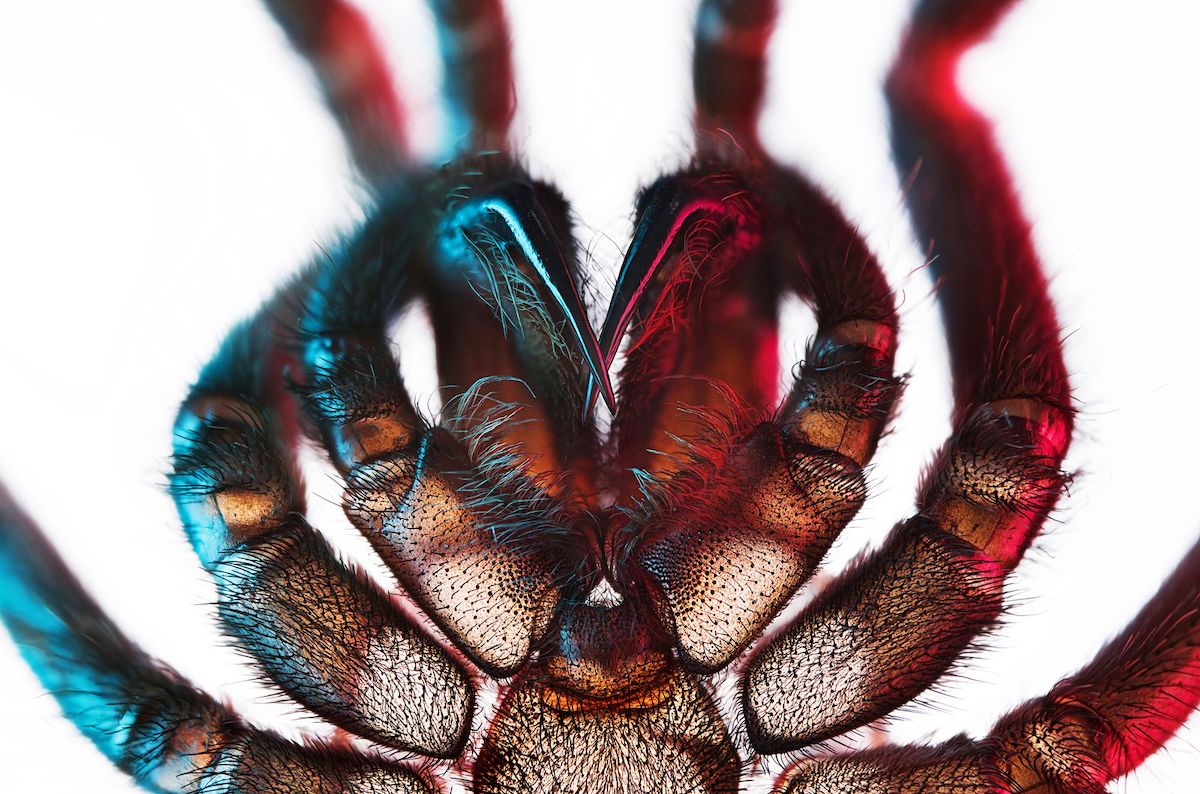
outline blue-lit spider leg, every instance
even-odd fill
[[[193,687],[170,668],[146,655],[118,630],[83,589],[32,522],[0,488],[0,617],[18,643],[21,653],[70,720],[112,762],[145,789],[161,793],[267,791],[283,794],[311,794],[316,791],[373,794],[385,791],[406,794],[428,794],[440,789],[418,772],[390,762],[357,757],[343,751],[298,745],[247,725],[223,705]]]
[[[433,756],[453,757],[463,746],[473,708],[473,687],[461,665],[423,635],[371,582],[339,561],[329,547],[304,520],[303,488],[289,448],[295,435],[286,418],[295,411],[282,383],[283,352],[274,323],[286,321],[286,294],[230,334],[213,361],[206,366],[182,406],[175,430],[175,454],[171,488],[185,529],[201,561],[217,582],[219,613],[224,630],[287,694],[331,722],[380,743]]]
[[[788,768],[775,784],[776,794],[820,794],[831,791],[885,791],[895,794],[989,794],[1045,791],[1066,794],[1101,794],[1107,784],[1134,771],[1149,755],[1161,748],[1200,704],[1200,548],[1197,544],[1134,621],[1078,673],[1059,682],[1049,694],[1025,704],[1000,721],[983,741],[975,742],[963,738],[935,747],[887,747],[872,751],[802,761]]]
[[[443,82],[447,151],[451,153],[459,151],[479,152],[506,149],[509,126],[516,108],[516,99],[508,27],[500,0],[428,0],[438,26],[444,75]]]
[[[1059,468],[1070,442],[1073,417],[1059,326],[1029,230],[987,121],[968,105],[954,82],[959,56],[988,33],[1012,0],[927,0],[919,5],[888,82],[897,162],[902,177],[913,181],[907,198],[919,237],[932,240],[933,264],[949,342],[955,399],[952,435],[937,456],[918,495],[918,514],[898,527],[880,551],[837,579],[749,663],[743,691],[751,738],[761,751],[793,750],[873,721],[919,694],[940,677],[1001,614],[1004,583],[1043,525],[1067,482]],[[841,672],[836,686],[829,686],[830,669]]]
[[[341,127],[355,165],[368,181],[376,185],[385,185],[404,170],[407,158],[407,139],[404,108],[391,80],[389,68],[364,15],[350,3],[339,0],[263,0],[266,6],[284,31],[292,45],[311,65],[330,111]]]
[[[568,289],[567,263],[546,236],[530,187],[519,181],[457,197],[449,207],[424,202],[425,194],[398,196],[379,208],[365,229],[332,251],[315,275],[298,326],[302,363],[296,376],[306,415],[346,479],[346,512],[395,573],[406,591],[464,652],[491,675],[509,675],[525,662],[558,600],[564,565],[579,559],[578,538],[559,502],[520,465],[522,458],[513,445],[525,428],[512,424],[509,406],[485,406],[467,422],[461,418],[491,381],[452,397],[443,426],[429,426],[413,409],[386,338],[387,325],[414,295],[422,294],[435,312],[435,329],[458,314],[474,319],[481,304],[490,326],[446,328],[436,336],[440,369],[467,373],[495,366],[496,335],[509,351],[554,350],[545,366],[557,367],[561,356],[574,364],[567,372],[576,380],[587,354],[579,335],[595,350],[595,341]],[[547,382],[562,382],[562,376],[553,369],[526,377],[536,393]],[[447,301],[436,285],[455,281],[458,305]],[[570,427],[579,427],[579,413],[571,410]],[[540,451],[552,459],[554,446]]]
[[[866,497],[862,470],[875,450],[900,389],[893,371],[896,323],[893,296],[873,254],[832,202],[801,177],[772,161],[758,143],[755,126],[764,84],[765,50],[775,11],[775,2],[704,2],[699,9],[694,67],[699,155],[693,167],[655,182],[640,198],[635,231],[601,335],[601,346],[610,357],[626,333],[630,339],[614,427],[620,464],[636,472],[624,486],[633,499],[643,490],[646,511],[610,538],[608,558],[620,582],[646,581],[689,667],[708,671],[721,668],[748,646],[803,583]],[[819,328],[788,397],[779,399],[778,301],[787,290],[813,303]]]

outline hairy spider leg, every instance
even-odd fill
[[[422,189],[397,197],[374,212],[366,227],[334,249],[319,263],[297,327],[301,361],[296,384],[308,420],[346,480],[344,503],[348,516],[378,551],[408,593],[468,657],[493,677],[510,675],[522,666],[544,630],[568,573],[563,566],[581,557],[577,537],[560,501],[526,473],[507,433],[512,412],[471,388],[450,402],[442,426],[430,426],[412,407],[386,336],[387,325],[417,292],[416,273],[445,235],[491,237],[507,245],[537,238],[518,219],[524,217],[509,193],[480,193],[467,198],[471,211],[430,206]],[[532,311],[547,319],[556,311],[527,290],[511,317],[524,328]],[[546,258],[545,284],[552,283],[566,265]],[[493,263],[498,279],[516,279],[505,260]],[[459,278],[483,280],[468,269]],[[528,290],[539,290],[543,282],[528,281]],[[463,413],[478,421],[459,421]],[[477,413],[471,401],[485,404]]]
[[[987,761],[987,754],[977,743],[958,738],[938,746],[885,746],[862,751],[806,759],[790,765],[775,781],[771,794],[838,794],[842,792],[878,791],[892,794],[1040,794],[1052,792],[1036,789],[1014,789],[1002,783]],[[1054,794],[1102,794],[1102,790],[1082,792],[1054,790]]]
[[[776,22],[778,0],[702,0],[696,18],[694,38],[693,79],[697,144],[703,150],[717,148],[726,135],[744,149],[761,152],[757,126],[766,86],[767,46]]]
[[[1025,704],[998,722],[986,739],[976,742],[962,737],[936,747],[892,747],[835,757],[804,760],[790,767],[776,782],[776,794],[818,794],[847,790],[885,790],[894,794],[1015,794],[1019,792],[1054,792],[1058,794],[1102,794],[1107,783],[1129,774],[1171,737],[1200,703],[1200,543],[1192,549],[1166,583],[1123,632],[1107,644],[1092,663],[1057,684],[1049,694]]]
[[[686,665],[708,672],[720,669],[751,643],[807,578],[866,497],[863,473],[899,395],[900,380],[893,374],[896,334],[895,301],[874,255],[833,203],[808,182],[722,127],[723,146],[710,146],[690,169],[658,181],[642,196],[635,233],[600,340],[609,356],[628,326],[630,338],[615,425],[620,463],[649,470],[634,477],[640,506],[609,546],[618,581],[648,577],[663,620],[675,637]],[[714,75],[765,69],[763,58],[748,51],[748,42],[765,49],[767,37],[721,31],[720,20],[752,20],[755,31],[772,29],[775,4],[705,4],[700,8],[695,76],[697,103],[714,105],[731,88],[711,85]],[[813,303],[819,328],[787,398],[779,404],[776,303],[786,289]],[[739,134],[754,135],[754,118],[746,119]],[[761,88],[762,75],[738,78]],[[739,47],[712,45],[712,41],[739,40]],[[759,105],[756,98],[743,109],[747,114]]]
[[[230,710],[139,649],[109,619],[83,589],[41,533],[4,491],[0,489],[0,617],[15,639],[22,654],[71,722],[114,764],[144,788],[162,794],[189,792],[269,791],[284,794],[429,794],[441,788],[419,771],[391,761],[358,757],[344,750],[311,744],[299,745],[245,723]]]
[[[913,698],[938,679],[1001,613],[1004,581],[1038,533],[1066,483],[1059,467],[1069,444],[1073,420],[1059,329],[1029,231],[986,121],[967,105],[953,81],[959,55],[989,31],[1009,2],[937,2],[921,3],[888,81],[899,171],[914,180],[908,197],[920,238],[932,238],[933,263],[950,346],[956,398],[952,435],[937,456],[918,495],[918,516],[901,525],[877,552],[839,578],[749,664],[743,692],[752,740],[761,752],[794,749],[863,725]],[[839,683],[830,687],[829,670]]]
[[[1088,666],[1056,685],[1048,695],[1025,705],[999,723],[988,739],[1002,773],[1020,790],[1036,790],[1038,785],[1052,785],[1068,791],[1087,792],[1132,772],[1171,738],[1200,705],[1200,544],[1196,544],[1157,593],[1122,633],[1109,642]]]
[[[432,756],[453,757],[463,748],[473,712],[474,688],[462,666],[407,619],[396,605],[360,572],[347,567],[304,519],[303,485],[293,460],[295,399],[283,389],[282,370],[288,358],[279,332],[295,314],[295,291],[304,287],[303,279],[233,331],[199,377],[182,406],[176,423],[174,467],[169,483],[186,532],[201,561],[217,584],[219,617],[224,631],[286,694],[341,728],[387,745]]]
[[[328,107],[341,128],[352,158],[358,169],[371,184],[384,185],[403,170],[408,158],[405,108],[393,85],[387,62],[364,15],[351,3],[340,0],[262,0],[293,46],[311,65]]]
[[[447,117],[447,150],[476,152],[506,149],[510,124],[517,106],[508,24],[500,0],[428,0],[437,22],[444,74],[443,83],[445,113]]]
[[[944,317],[954,379],[957,416],[964,417],[980,402],[1019,399],[1039,401],[1060,413],[1069,438],[1073,420],[1070,391],[1056,314],[1026,220],[988,121],[966,101],[955,80],[960,56],[989,33],[1015,0],[925,0],[918,5],[885,87],[892,115],[892,135],[897,169],[907,186],[908,205],[920,240],[929,242],[930,261]]]

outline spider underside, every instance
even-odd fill
[[[955,378],[953,429],[919,490],[916,513],[775,632],[765,634],[867,498],[864,472],[901,396],[895,298],[872,252],[834,204],[804,177],[773,160],[756,135],[774,0],[702,0],[695,25],[695,155],[689,166],[656,180],[636,198],[635,228],[600,332],[591,328],[567,199],[525,171],[507,142],[515,101],[507,29],[499,0],[430,0],[441,31],[448,115],[460,126],[458,154],[433,168],[407,154],[404,116],[366,19],[342,0],[265,0],[294,47],[309,60],[376,202],[365,224],[323,252],[227,338],[181,404],[170,488],[190,543],[217,584],[219,620],[230,638],[282,692],[356,741],[303,746],[250,724],[133,645],[86,594],[26,515],[0,490],[0,616],[67,717],[140,786],[159,792],[438,792],[457,779],[472,792],[739,792],[762,781],[756,758],[789,753],[776,792],[1100,792],[1163,745],[1200,703],[1200,545],[1193,549],[1138,617],[1085,668],[1000,721],[983,740],[849,750],[836,739],[879,720],[934,686],[1001,616],[1006,582],[1060,497],[1075,416],[1056,315],[1030,232],[987,122],[960,95],[953,79],[959,56],[991,31],[1013,0],[920,0],[887,83],[895,156],[918,237],[929,242]],[[307,521],[296,449],[306,438],[323,448],[344,482],[343,509],[395,576],[401,599],[343,562]],[[389,322],[418,299],[430,315],[445,408],[434,421],[414,408],[387,337]],[[819,326],[786,395],[777,394],[779,302],[789,292],[811,304]],[[737,714],[730,722],[713,697],[715,675],[737,679]],[[484,678],[499,682],[499,705],[481,722],[477,698]],[[602,399],[613,412],[611,430],[601,433],[593,409]]]

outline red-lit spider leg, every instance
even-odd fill
[[[896,321],[891,292],[867,246],[831,202],[807,182],[757,153],[748,164],[716,146],[693,170],[659,181],[642,198],[636,231],[600,341],[610,356],[627,324],[631,338],[616,423],[621,464],[646,469],[658,482],[639,474],[634,486],[646,488],[645,509],[610,545],[619,580],[648,575],[685,660],[695,669],[718,670],[749,644],[808,576],[866,496],[862,468],[873,453],[899,391],[893,372]],[[741,119],[736,126],[749,136],[756,101],[704,84],[714,74],[740,74],[740,83],[761,88],[762,57],[751,51],[705,43],[704,38],[766,45],[774,4],[746,4],[751,29],[721,34],[715,20],[740,19],[744,9],[737,4],[705,3],[700,11],[696,83],[701,123],[720,124],[720,112]],[[819,329],[800,375],[783,407],[778,409],[776,303],[787,288],[814,301]],[[742,145],[725,124],[725,139],[743,153],[758,148]],[[736,62],[722,71],[723,58]]]
[[[1064,480],[1059,470],[1072,430],[1069,390],[1055,314],[1026,224],[985,120],[964,103],[953,81],[958,55],[990,29],[1007,2],[928,2],[921,4],[888,84],[900,171],[916,171],[909,202],[920,237],[933,240],[933,263],[949,341],[956,400],[953,434],[936,459],[918,498],[919,515],[897,529],[881,550],[835,583],[754,659],[748,669],[743,692],[752,740],[760,751],[780,751],[822,740],[880,717],[928,688],[999,615],[1004,579],[1021,558],[1059,496]]]
[[[516,99],[508,27],[500,0],[429,0],[439,27],[439,37],[444,73],[444,100],[447,119],[447,138],[452,148],[475,152],[505,149],[509,126],[516,108]]]
[[[285,32],[291,44],[312,66],[327,104],[341,127],[354,161],[361,173],[372,183],[385,184],[402,170],[407,152],[404,108],[391,80],[389,68],[364,15],[350,3],[342,0],[264,0],[265,4]]]
[[[730,144],[756,155],[761,154],[757,125],[766,83],[766,52],[777,14],[777,0],[703,0],[697,14],[693,63],[693,81],[696,111],[697,146],[704,152],[719,152]]]
[[[245,724],[225,706],[199,691],[164,664],[147,656],[119,631],[83,589],[29,518],[0,490],[0,616],[46,689],[56,698],[65,715],[114,764],[147,789],[155,792],[268,791],[289,794],[331,793],[360,794],[436,792],[440,788],[421,773],[392,762],[359,757],[345,751],[298,745]]]
[[[1200,548],[1198,544],[1135,620],[1080,672],[1060,682],[1048,695],[1026,704],[1001,721],[981,743],[960,739],[935,747],[895,747],[841,756],[800,761],[784,772],[775,785],[777,794],[823,794],[834,791],[886,791],[892,794],[988,794],[1009,793],[1100,794],[1108,783],[1131,773],[1176,732],[1200,703]]]
[[[422,200],[400,197],[378,210],[370,226],[332,254],[330,263],[316,274],[300,326],[304,350],[298,387],[308,414],[347,482],[345,505],[349,517],[372,543],[412,597],[474,661],[493,676],[509,675],[521,666],[544,629],[559,595],[559,567],[573,536],[557,501],[521,471],[510,445],[504,410],[491,415],[496,421],[467,425],[452,418],[446,427],[427,427],[414,411],[385,338],[386,324],[413,294],[408,276],[429,254],[436,267],[459,267],[458,278],[498,300],[497,308],[518,324],[510,333],[536,337],[535,321],[580,336],[595,350],[595,342],[571,289],[565,262],[540,248],[545,232],[528,200],[529,187],[518,184],[462,197],[452,208],[430,209]],[[483,262],[475,257],[482,248],[505,254]],[[480,299],[465,286],[464,306],[469,308]],[[442,246],[462,252],[463,260],[449,259]],[[527,255],[535,258],[528,272],[518,270]],[[499,292],[492,278],[518,292]],[[562,347],[574,338],[555,336]],[[541,301],[547,292],[563,299]],[[491,348],[474,338],[484,352]]]
[[[997,767],[1017,791],[1099,792],[1104,784],[1131,773],[1175,734],[1200,704],[1200,543],[1192,549],[1165,584],[1123,632],[1105,646],[1092,662],[1074,675],[1060,682],[1048,695],[1020,708],[997,724],[986,744],[994,751]]]
[[[473,708],[473,687],[461,665],[422,634],[363,574],[345,567],[303,518],[303,489],[288,447],[296,429],[289,426],[290,401],[281,380],[281,352],[272,337],[274,318],[270,306],[250,322],[234,330],[215,359],[203,371],[182,407],[175,430],[175,461],[170,485],[190,541],[217,584],[219,612],[224,631],[290,696],[337,725],[387,745],[437,756],[451,757],[463,747]]]

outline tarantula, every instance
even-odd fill
[[[0,614],[63,711],[115,762],[148,788],[166,791],[428,791],[460,772],[474,791],[736,791],[749,784],[745,755],[826,749],[787,768],[774,783],[780,791],[1097,791],[1153,753],[1197,705],[1199,551],[1194,550],[1137,620],[1088,667],[1000,722],[985,741],[837,753],[825,742],[883,716],[931,686],[999,616],[1004,580],[1041,527],[1066,481],[1059,469],[1074,419],[1055,314],[1019,208],[986,126],[953,87],[956,58],[991,27],[1011,2],[921,2],[889,82],[897,158],[919,235],[930,240],[951,349],[956,405],[953,432],[922,488],[917,515],[772,635],[762,636],[866,498],[863,473],[898,398],[895,300],[869,249],[826,197],[768,156],[754,134],[773,2],[703,2],[696,28],[697,160],[648,188],[638,200],[636,231],[599,336],[588,323],[565,200],[524,171],[505,146],[513,96],[504,24],[496,2],[435,2],[444,30],[451,103],[464,128],[462,155],[444,168],[425,170],[403,157],[400,116],[363,20],[342,3],[270,3],[296,47],[311,58],[378,203],[366,224],[312,264],[228,338],[180,408],[171,487],[190,541],[218,585],[220,617],[230,636],[291,698],[349,733],[383,747],[454,761],[407,764],[354,739],[323,748],[296,745],[249,725],[138,650],[105,618],[10,499],[3,499]],[[302,430],[318,440],[346,481],[345,509],[401,582],[403,602],[342,563],[307,523],[294,455]],[[384,336],[390,318],[418,295],[429,305],[447,402],[436,425],[414,410]],[[777,303],[786,289],[813,303],[819,328],[786,400],[777,401]],[[481,736],[472,736],[482,679],[500,680],[500,701]],[[708,677],[732,670],[741,696],[732,716],[717,709]],[[611,432],[600,433],[591,408],[600,398],[615,409]],[[607,374],[623,341],[627,344],[617,390]]]

